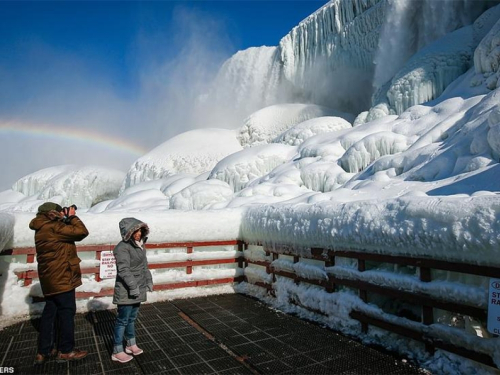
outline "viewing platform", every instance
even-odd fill
[[[137,342],[145,352],[124,365],[111,361],[112,339],[116,309],[76,315],[76,348],[88,351],[89,355],[81,361],[59,364],[52,358],[41,366],[34,366],[33,362],[36,355],[39,319],[33,319],[7,327],[0,332],[0,368],[10,368],[16,374],[83,374],[87,375],[110,374],[429,374],[424,370],[420,369],[386,352],[362,345],[358,342],[327,329],[272,309],[252,298],[239,294],[228,294],[145,304],[141,306],[136,326]]]

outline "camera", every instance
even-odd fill
[[[73,204],[74,205],[72,205],[68,207],[63,207],[62,211],[64,215],[64,216],[68,217],[69,216],[69,212],[70,208],[72,208],[76,211],[77,210],[77,206]]]

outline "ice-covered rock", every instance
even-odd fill
[[[284,77],[303,95],[310,98],[316,103],[334,107],[351,112],[358,112],[369,105],[369,99],[371,95],[371,81],[374,55],[378,44],[379,32],[385,18],[386,0],[332,0],[297,25],[281,40],[279,45]]]
[[[307,139],[315,135],[330,132],[335,132],[339,130],[350,128],[351,124],[342,118],[330,116],[324,116],[305,121],[294,126],[277,137],[271,142],[285,144],[293,146],[297,146],[304,142]]]
[[[46,186],[49,181],[58,176],[66,173],[76,169],[77,167],[74,165],[61,165],[59,166],[51,167],[40,170],[28,175],[21,178],[12,185],[12,190],[19,192],[27,196],[31,196],[39,194]]]
[[[401,37],[398,47],[407,51],[407,58],[401,62],[402,68],[391,77],[389,83],[380,87],[373,99],[373,104],[389,104],[389,110],[400,114],[411,106],[427,102],[436,98],[441,95],[447,86],[471,67],[474,50],[481,40],[488,32],[500,15],[499,6],[487,11],[476,20],[474,19],[488,4],[469,1],[460,2],[452,1],[425,1],[412,3],[405,0],[393,2],[402,6],[397,21],[399,26],[387,31],[392,34],[397,34]],[[419,27],[420,31],[430,30],[418,34],[419,38],[423,36],[428,39],[419,42],[418,52],[411,56],[411,43],[404,42],[415,33],[415,29],[409,33],[401,18],[402,14],[412,14],[417,11],[420,5],[420,11],[427,18],[440,17],[437,23],[427,23],[418,18],[416,23],[422,23]],[[378,62],[381,67],[376,73],[375,80],[376,85],[383,85],[385,80],[379,76],[386,74],[378,71],[387,70],[387,66],[390,62],[383,59],[395,59],[392,55],[385,50],[382,44],[390,45],[393,41],[387,36],[382,35],[380,50],[381,57]],[[472,24],[447,34],[446,33],[461,25],[465,25]],[[406,34],[396,33],[400,29],[404,29]],[[406,54],[396,49],[400,53],[399,58]],[[456,14],[464,14],[460,19]]]
[[[15,216],[11,215],[7,213],[0,213],[0,250],[3,250],[6,244],[11,241],[14,234],[14,230]]]
[[[493,156],[496,160],[496,161],[500,161],[500,106],[496,106],[490,114],[488,118],[489,129],[487,136],[487,141],[492,150]]]
[[[403,69],[395,75],[389,89],[386,94],[390,107],[399,115],[411,106],[427,102],[438,97],[448,85],[470,68],[471,64],[471,57],[474,49],[473,38],[473,30],[470,25],[447,35],[436,42],[421,50],[408,61]]]
[[[279,144],[268,144],[245,149],[227,157],[219,162],[213,169],[210,174],[209,179],[217,179],[225,182],[236,192],[245,187],[249,182],[267,174],[276,167],[291,160],[297,151],[296,147]]]
[[[385,155],[392,155],[406,150],[411,143],[406,136],[389,132],[378,132],[365,137],[348,148],[344,155],[340,159],[340,164],[345,171],[351,173],[356,173],[364,169],[375,160]]]
[[[199,129],[186,132],[178,135],[170,139],[154,149],[150,152],[137,160],[131,167],[127,174],[121,189],[122,192],[126,189],[141,182],[149,181],[163,178],[180,173],[196,174],[197,175],[209,171],[223,158],[242,149],[241,145],[236,138],[236,134],[234,130],[217,129]]]
[[[300,123],[317,117],[330,116],[340,117],[350,122],[354,119],[354,116],[329,108],[321,106],[309,104],[281,104],[267,107],[255,112],[246,119],[244,125],[239,129],[238,139],[243,147],[252,147],[256,145],[269,143],[275,138],[280,136],[283,132]]]
[[[189,210],[200,210],[205,209],[216,203],[228,201],[233,195],[233,189],[225,182],[215,179],[196,182],[192,184],[173,195],[170,199],[170,209]]]
[[[42,170],[24,177],[14,184],[14,188],[18,189],[22,192],[25,191],[31,200],[53,201],[63,206],[68,206],[74,204],[81,208],[88,208],[102,201],[110,199],[116,198],[125,175],[122,171],[102,167],[94,166],[77,167],[75,166],[62,166]]]
[[[485,36],[476,49],[474,53],[474,65],[477,75],[472,83],[473,86],[481,84],[485,82],[487,87],[491,90],[493,90],[500,86],[500,21],[497,21],[486,36]],[[496,21],[500,16],[500,6],[497,6],[489,11],[488,14],[496,15]]]

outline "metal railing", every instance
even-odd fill
[[[258,244],[251,245],[261,246],[268,259],[253,260],[244,256],[200,260],[170,261],[158,263],[149,263],[149,269],[185,268],[187,275],[192,273],[193,267],[209,265],[236,264],[243,270],[250,264],[264,267],[272,282],[252,281],[243,276],[214,279],[194,280],[165,283],[155,283],[154,291],[219,284],[225,284],[245,281],[266,289],[270,295],[276,296],[277,291],[273,288],[278,276],[292,279],[297,284],[303,283],[315,285],[322,288],[328,293],[338,292],[340,286],[357,290],[361,301],[368,304],[370,296],[375,295],[400,300],[421,308],[420,322],[415,322],[419,328],[412,328],[395,320],[390,321],[381,316],[374,316],[360,310],[351,310],[350,317],[360,322],[360,332],[367,333],[371,325],[409,338],[424,343],[426,350],[432,353],[436,349],[441,349],[496,368],[495,364],[490,355],[476,350],[455,345],[447,339],[429,335],[424,327],[437,323],[434,314],[434,309],[444,310],[453,313],[472,317],[482,321],[486,320],[487,314],[486,308],[458,302],[444,295],[435,296],[429,293],[406,290],[400,286],[380,285],[372,281],[339,276],[329,267],[334,267],[338,258],[356,259],[358,272],[362,275],[367,269],[367,264],[388,264],[416,267],[420,283],[432,283],[432,270],[449,271],[484,277],[498,278],[500,274],[500,267],[478,265],[427,258],[390,255],[347,250],[335,250],[320,248],[311,248],[307,255],[297,255],[292,248],[275,245],[269,247]],[[322,261],[327,272],[327,279],[300,276],[293,272],[276,269],[271,263],[282,255],[293,257],[293,262],[298,263],[302,259]],[[225,241],[166,243],[153,243],[145,245],[147,250],[160,249],[185,248],[187,254],[192,254],[194,248],[212,246],[236,246],[241,255],[250,245],[240,240]],[[35,248],[29,247],[1,251],[0,255],[26,255],[27,264],[34,263]],[[100,261],[101,251],[111,251],[115,245],[77,246],[78,252],[95,252],[95,259]],[[38,275],[35,269],[16,271],[16,275],[23,281],[25,286],[29,286]],[[109,296],[113,294],[113,288],[104,288],[99,292],[77,292],[77,298],[85,298]],[[82,274],[95,274],[95,279],[99,281],[100,267],[82,268]],[[326,315],[321,310],[301,304],[297,301],[289,301],[317,314]]]
[[[149,269],[162,269],[185,268],[187,276],[192,274],[193,268],[199,266],[230,264],[236,263],[242,269],[244,261],[243,256],[237,257],[229,257],[214,259],[205,259],[195,260],[189,259],[182,261],[170,261],[154,263],[149,263]],[[237,246],[238,251],[242,251],[243,242],[236,240],[228,241],[183,242],[179,243],[146,243],[146,250],[170,249],[175,248],[185,248],[187,254],[193,254],[193,249],[197,248],[219,246]],[[159,283],[154,283],[154,291],[204,286],[208,285],[234,283],[244,281],[242,276],[230,277],[214,279],[191,280],[175,282]],[[0,255],[26,255],[26,263],[34,265],[36,251],[34,247],[23,247],[3,250]],[[77,246],[77,252],[95,252],[95,260],[100,261],[102,251],[112,251],[115,245],[113,244],[102,244],[100,245],[81,245]],[[23,281],[23,286],[30,286],[34,279],[38,279],[38,274],[37,269],[33,269],[14,270],[18,278]],[[103,297],[113,295],[113,288],[103,288],[98,292],[87,292],[81,291],[76,293],[77,298]],[[82,275],[94,274],[95,280],[101,282],[100,273],[100,265],[92,267],[82,267],[81,270]],[[43,300],[43,298],[37,297],[33,297],[33,302],[38,302]]]
[[[403,324],[399,324],[393,320],[389,321],[382,316],[372,316],[363,311],[351,310],[350,317],[360,322],[361,331],[366,334],[371,325],[412,339],[424,343],[427,351],[433,353],[435,349],[442,349],[453,353],[493,367],[497,367],[489,354],[482,353],[470,348],[460,347],[444,339],[432,336],[426,333],[425,327],[436,323],[434,316],[434,309],[438,309],[475,318],[484,322],[487,318],[487,309],[457,302],[445,295],[438,297],[430,294],[401,289],[401,286],[383,286],[371,281],[336,276],[327,268],[335,266],[336,258],[349,258],[357,261],[357,271],[361,274],[366,271],[366,262],[376,262],[380,264],[386,264],[410,266],[417,268],[420,282],[430,283],[432,279],[432,270],[440,270],[496,278],[500,277],[500,267],[477,265],[426,258],[388,255],[346,250],[335,250],[319,248],[311,248],[308,255],[298,256],[292,249],[274,244],[272,247],[262,246],[267,258],[272,260],[257,260],[245,259],[246,265],[251,264],[266,267],[266,273],[272,278],[272,283],[259,281],[250,282],[246,277],[245,281],[266,289],[270,295],[275,296],[277,292],[273,286],[277,276],[292,279],[296,284],[305,283],[322,287],[328,293],[334,293],[341,286],[358,290],[358,296],[364,303],[368,303],[368,296],[377,295],[400,300],[415,306],[419,306],[421,310],[420,329],[413,329]],[[297,263],[302,259],[309,259],[323,262],[328,279],[302,277],[293,272],[276,269],[271,262],[278,259],[280,255],[293,257],[293,263]],[[325,315],[324,312],[291,299],[290,302],[318,314]],[[249,244],[245,244],[246,250]],[[258,246],[262,244],[253,244]]]

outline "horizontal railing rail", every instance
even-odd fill
[[[368,305],[370,295],[377,295],[400,300],[421,308],[420,322],[413,321],[413,326],[420,326],[421,330],[408,327],[397,320],[388,321],[383,317],[389,313],[373,316],[361,310],[351,310],[350,317],[360,322],[361,332],[368,333],[369,327],[374,326],[425,344],[426,349],[431,353],[436,349],[442,349],[493,367],[497,367],[489,355],[471,348],[465,348],[441,338],[428,335],[424,333],[427,326],[435,324],[434,309],[444,310],[456,314],[465,315],[483,321],[487,319],[487,311],[485,307],[459,302],[448,296],[405,288],[401,285],[382,285],[366,277],[367,262],[373,263],[399,265],[414,267],[419,281],[426,286],[433,281],[433,270],[438,270],[487,277],[499,278],[500,274],[500,267],[487,265],[470,264],[447,260],[384,254],[344,249],[311,248],[309,252],[297,255],[291,247],[267,246],[255,243],[250,245],[261,247],[267,259],[254,259],[244,255],[205,259],[191,257],[194,248],[217,246],[236,246],[241,255],[250,244],[237,240],[217,241],[166,243],[147,243],[146,250],[181,248],[186,248],[187,260],[179,260],[151,262],[148,267],[153,270],[179,268],[184,268],[187,275],[193,273],[193,267],[235,264],[244,271],[250,265],[264,267],[268,278],[264,281],[247,277],[246,272],[241,276],[196,280],[181,280],[154,284],[155,291],[233,283],[245,281],[266,289],[273,297],[278,293],[273,286],[279,276],[291,279],[297,284],[304,283],[315,285],[322,288],[328,293],[338,292],[340,286],[357,290],[359,298]],[[304,277],[287,268],[281,270],[272,263],[284,255],[292,257],[294,264],[304,259],[324,262],[322,277]],[[338,275],[335,267],[337,258],[348,258],[357,261],[356,272],[348,275]],[[36,251],[33,246],[3,250],[0,255],[26,255],[26,263],[34,265]],[[100,260],[102,251],[113,251],[114,244],[76,246],[78,252],[95,252],[95,259]],[[24,286],[29,286],[39,276],[35,268],[15,271],[18,278],[24,281]],[[105,297],[113,295],[113,288],[104,287],[98,292],[77,292],[77,298]],[[100,266],[82,267],[82,274],[95,274],[95,281],[100,281]],[[304,304],[293,298],[289,302],[318,314],[325,315],[324,311]],[[33,300],[40,301],[40,297]]]
[[[219,258],[176,260],[149,263],[149,268],[155,270],[162,269],[185,268],[187,276],[192,274],[193,267],[230,264],[238,264],[238,268],[243,268],[244,262],[243,256],[236,256]],[[237,246],[237,250],[241,252],[244,244],[238,240],[231,240],[229,241],[219,241],[151,243],[146,243],[146,250],[170,249],[175,248],[185,248],[188,258],[193,252],[193,248],[231,246]],[[154,284],[154,291],[168,290],[191,287],[197,287],[218,284],[225,284],[243,281],[243,276],[210,279],[194,280],[189,280]],[[23,247],[19,248],[7,249],[0,252],[0,256],[16,255],[26,255],[26,263],[34,265],[36,250],[34,247]],[[115,245],[113,244],[101,244],[97,245],[77,245],[77,252],[95,252],[95,260],[100,261],[102,251],[112,251]],[[37,269],[23,269],[14,271],[19,280],[23,280],[23,285],[28,286],[32,284],[33,280],[39,277]],[[114,291],[113,288],[101,288],[100,292],[90,292],[82,291],[76,292],[76,298],[86,298],[112,296]],[[89,275],[94,274],[96,282],[102,281],[100,277],[100,266],[82,267],[81,270],[82,275]],[[43,301],[43,297],[32,297],[34,302],[38,302]]]

